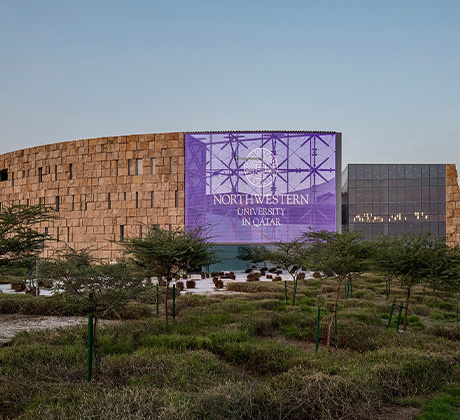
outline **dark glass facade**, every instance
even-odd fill
[[[442,164],[350,164],[345,169],[342,176],[343,183],[342,192],[342,220],[343,228],[355,231],[362,231],[366,238],[375,238],[380,233],[391,235],[397,235],[405,232],[418,233],[428,231],[437,237],[445,236],[446,232],[446,165]]]

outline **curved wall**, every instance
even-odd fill
[[[17,204],[33,205],[42,203],[58,209],[58,219],[40,224],[40,229],[47,230],[52,237],[42,255],[48,256],[57,248],[64,248],[66,244],[78,249],[90,246],[98,257],[114,260],[120,253],[120,247],[111,241],[120,239],[121,235],[128,236],[143,235],[147,224],[157,224],[163,228],[184,226],[184,133],[165,133],[96,138],[58,143],[31,148],[0,155],[0,205]]]

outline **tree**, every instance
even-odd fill
[[[168,322],[168,295],[169,283],[177,274],[197,269],[198,267],[207,266],[219,261],[216,256],[216,252],[213,248],[212,244],[208,242],[208,237],[204,228],[200,226],[192,229],[178,228],[170,230],[162,229],[154,225],[150,225],[147,230],[147,234],[143,238],[133,237],[127,238],[119,243],[125,248],[126,253],[132,256],[137,265],[145,269],[152,275],[157,277],[160,282],[163,278],[166,282],[166,291],[164,300],[165,310],[165,318]]]
[[[412,288],[415,284],[423,282],[434,282],[436,277],[440,276],[447,275],[449,267],[449,260],[447,252],[447,246],[444,238],[433,238],[428,232],[420,234],[407,233],[400,237],[394,237],[381,240],[378,246],[387,248],[384,250],[381,249],[374,253],[374,258],[377,258],[377,263],[382,267],[386,265],[386,269],[402,280],[406,286],[406,296],[404,304],[404,319],[403,328],[405,332],[407,328],[407,317],[408,309]],[[386,256],[384,259],[382,255]]]
[[[41,277],[53,280],[53,286],[56,292],[61,292],[64,296],[79,297],[89,300],[90,310],[94,315],[94,334],[96,359],[100,367],[100,358],[97,341],[97,320],[110,312],[116,312],[120,310],[143,289],[143,283],[144,277],[135,271],[125,260],[121,260],[114,264],[104,263],[91,255],[91,251],[87,248],[78,251],[68,246],[65,250],[57,253],[51,258],[41,264]]]
[[[288,271],[295,281],[298,272],[304,264],[305,258],[305,244],[303,240],[299,238],[297,238],[288,242],[279,242],[271,249],[265,249],[262,253],[262,258],[274,265]]]
[[[308,261],[304,264],[309,264],[317,271],[321,273],[325,276],[336,278],[337,282],[336,294],[332,312],[333,313],[328,330],[327,345],[330,350],[330,347],[334,320],[337,310],[341,287],[343,280],[355,273],[362,272],[368,263],[369,247],[368,243],[364,241],[360,233],[349,231],[341,233],[325,231],[311,232],[304,233],[303,238],[312,245],[307,255]]]
[[[246,262],[248,267],[248,262],[258,265],[257,264],[265,261],[264,256],[266,255],[266,251],[265,247],[261,246],[239,246],[238,249],[238,253],[236,257],[238,259]]]
[[[51,208],[39,205],[40,206],[11,205],[13,206],[4,206],[0,212],[0,269],[12,265],[27,265],[35,257],[35,253],[43,249],[45,240],[50,237],[47,234],[39,232],[36,227],[39,223],[56,218],[51,212]]]

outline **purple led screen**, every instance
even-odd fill
[[[210,225],[213,242],[225,244],[238,243],[268,243],[291,240],[310,229],[336,230],[336,135],[332,133],[292,133],[286,132],[234,133],[209,133],[185,134],[185,226]]]

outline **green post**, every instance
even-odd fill
[[[337,312],[335,312],[334,314],[335,334],[335,350],[337,353],[338,345],[338,337],[337,320]],[[337,311],[337,309],[335,310]]]
[[[317,322],[316,339],[316,350],[314,351],[318,352],[319,347],[319,343],[320,325],[320,313],[321,309],[319,305],[318,307],[317,318]]]
[[[158,288],[159,290],[159,286],[157,283],[156,288],[156,317],[159,318],[159,292]]]
[[[395,306],[395,303],[393,303],[391,308],[388,322],[387,326],[387,330],[389,328],[391,323],[394,310]]]
[[[294,307],[295,303],[296,294],[297,286],[297,274],[294,281],[294,287],[293,302],[292,304]]]
[[[399,310],[398,318],[396,327],[396,331],[399,332],[399,329],[401,318],[403,306],[403,303],[401,303]]]
[[[176,311],[175,308],[176,291],[176,286],[177,285],[173,284],[173,289],[172,287],[173,291],[173,320],[175,320]]]
[[[88,326],[88,342],[87,365],[87,382],[90,382],[92,378],[93,353],[93,344],[94,340],[93,327],[93,297],[94,297],[93,293],[89,293],[89,301],[90,307],[89,305]]]
[[[352,279],[351,275],[349,275],[349,297],[353,298],[353,286]]]
[[[284,296],[285,306],[289,305],[288,304],[287,289],[287,282],[285,279],[284,284]]]
[[[457,299],[456,312],[456,322],[459,323],[459,302]]]

